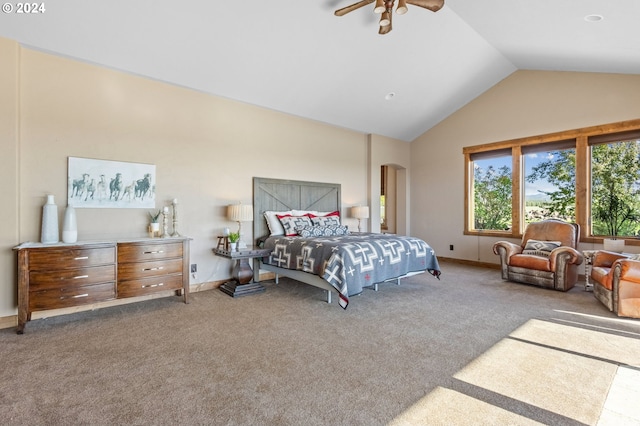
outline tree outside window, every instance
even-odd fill
[[[512,220],[512,189],[511,156],[505,156],[496,158],[477,160],[473,162],[474,178],[474,230],[507,230],[511,228]]]

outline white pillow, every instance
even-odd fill
[[[266,220],[271,236],[280,235],[284,235],[285,233],[284,229],[280,221],[276,215],[290,215],[293,213],[290,211],[265,211],[263,214]]]
[[[304,216],[310,214],[314,215],[318,215],[320,214],[316,211],[310,210],[291,210],[291,215],[294,216]]]

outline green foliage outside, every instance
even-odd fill
[[[592,163],[591,168],[592,179],[591,188],[592,234],[604,236],[640,236],[640,140],[596,145],[591,148]],[[536,165],[525,179],[531,183],[541,179],[547,181],[555,187],[554,191],[543,192],[548,200],[533,200],[526,202],[527,217],[526,222],[552,217],[575,222],[575,182],[576,158],[574,149],[550,152],[549,160]],[[474,221],[475,229],[495,230],[505,230],[511,228],[511,188],[512,178],[510,168],[505,166],[497,170],[491,166],[484,169],[476,166],[474,173]]]
[[[534,221],[549,218],[556,218],[571,222],[575,222],[575,164],[576,158],[574,149],[555,151],[550,153],[549,160],[541,163],[532,168],[532,172],[524,178],[527,182],[533,183],[537,180],[545,180],[554,186],[557,189],[553,191],[539,191],[547,196],[548,201],[540,201],[538,205],[538,214],[534,215],[528,215],[525,219],[526,223],[530,223]]]
[[[492,165],[484,169],[477,167],[474,170],[474,225],[475,229],[499,230],[507,230],[511,228],[512,208],[512,182],[511,169],[505,165],[496,170]]]
[[[627,141],[629,142],[598,145],[592,147],[592,231],[594,235],[615,236],[638,236],[640,231],[640,141]]]

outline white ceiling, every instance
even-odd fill
[[[599,72],[640,74],[639,0],[446,0],[445,7],[436,13],[409,4],[408,14],[394,16],[392,32],[384,36],[377,34],[377,19],[372,4],[341,17],[333,16],[333,10],[347,6],[357,0],[249,0],[235,1],[203,0],[46,0],[44,14],[0,13],[0,36],[16,40],[27,46],[256,105],[362,132],[411,141],[517,69]],[[586,22],[585,15],[600,14],[605,18],[599,22]],[[392,100],[385,100],[386,94],[396,93]]]

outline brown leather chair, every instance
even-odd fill
[[[502,277],[505,280],[531,284],[562,291],[568,291],[574,286],[578,278],[578,267],[583,261],[583,255],[576,250],[579,237],[579,225],[554,219],[550,219],[529,224],[519,245],[506,241],[499,241],[494,244],[493,249],[494,253],[500,256]]]
[[[611,311],[622,317],[640,318],[640,260],[629,259],[627,255],[605,251],[597,251],[593,257],[590,278],[593,283],[594,296]]]

